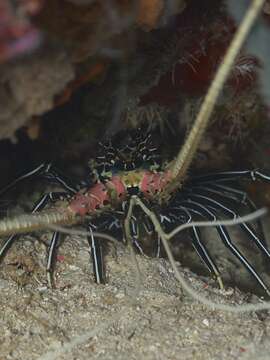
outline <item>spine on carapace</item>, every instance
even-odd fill
[[[61,209],[61,211],[58,209],[51,209],[49,210],[45,210],[38,213],[26,214],[14,217],[15,218],[6,218],[0,221],[0,236],[10,235],[16,233],[25,233],[48,228],[51,225],[58,225],[73,224],[77,222],[76,219],[75,214],[68,209]]]

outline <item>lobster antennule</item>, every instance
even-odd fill
[[[14,233],[25,233],[48,228],[51,225],[70,225],[78,222],[78,221],[74,213],[68,209],[53,209],[42,211],[38,213],[26,214],[14,217],[15,218],[6,218],[0,221],[0,236],[10,235]]]

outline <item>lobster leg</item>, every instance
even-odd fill
[[[228,181],[245,178],[253,181],[260,180],[267,181],[265,182],[270,182],[270,175],[264,173],[259,171],[259,170],[254,169],[252,170],[228,171],[212,173],[199,176],[192,177],[192,178],[189,183],[193,185],[198,184],[200,184],[212,182],[219,182]]]
[[[89,224],[88,226],[88,230],[90,234],[87,238],[91,250],[91,254],[93,266],[93,270],[96,284],[104,284],[106,280],[105,279],[105,268],[103,258],[103,254],[102,247],[101,243],[99,239],[94,237],[92,229],[94,225],[93,224]]]
[[[56,182],[62,186],[68,192],[72,194],[74,194],[77,192],[76,188],[72,185],[62,176],[58,175],[58,173],[52,168],[52,164],[50,163],[43,163],[38,166],[30,171],[20,176],[16,179],[0,190],[0,196],[4,194],[7,191],[13,188],[19,183],[24,180],[39,177],[43,177]]]
[[[225,227],[220,225],[219,226],[215,226],[219,235],[221,239],[224,244],[230,251],[245,267],[261,286],[268,295],[270,295],[270,292],[267,286],[257,272],[240,251],[232,242],[230,237]],[[216,215],[208,207],[203,205],[199,202],[194,201],[189,198],[185,203],[192,208],[198,209],[204,217],[210,220],[216,221],[217,219]]]
[[[258,209],[254,203],[249,197],[247,193],[238,189],[231,187],[219,184],[211,183],[206,184],[208,185],[202,186],[194,186],[193,189],[197,190],[197,189],[205,191],[209,194],[212,195],[212,194],[217,195],[223,199],[224,198],[234,202],[239,205],[239,204],[244,205],[248,207],[250,211],[255,211]],[[267,245],[261,220],[257,219],[255,222],[258,230],[261,241],[266,248]]]
[[[209,271],[217,280],[221,289],[225,288],[224,287],[220,274],[220,272],[217,266],[211,256],[206,247],[201,241],[201,233],[199,229],[193,226],[190,232],[192,240],[192,244],[195,250],[204,264],[205,264]],[[194,210],[183,207],[184,208],[180,208],[185,211],[190,217],[188,222],[192,221],[192,217],[191,212],[192,214],[201,216],[201,213]]]
[[[41,178],[42,177],[58,184],[62,186],[68,193],[72,195],[77,193],[78,189],[76,188],[75,184],[72,183],[72,181],[62,174],[61,174],[55,169],[51,166],[48,170],[41,174]]]
[[[52,201],[52,202],[56,200],[57,199],[54,199],[55,196],[59,198],[58,196],[59,194],[63,195],[63,193],[54,193],[50,192],[50,193],[44,195],[35,205],[32,210],[32,213],[34,213],[43,209],[48,203]],[[6,241],[5,240],[0,250],[0,262],[1,262],[12,245],[15,241],[20,235],[13,234],[15,235],[11,235]]]
[[[153,225],[151,221],[148,216],[145,215],[147,214],[143,214],[142,223],[142,224],[147,235],[152,237],[150,238],[153,238],[154,235],[155,237],[155,230]],[[152,256],[159,258],[161,254],[161,240],[159,235],[157,234],[156,240],[154,242],[151,251]]]
[[[225,214],[232,217],[235,220],[238,216],[234,211],[220,203],[220,202],[213,199],[207,196],[202,195],[197,193],[194,193],[189,197],[193,199],[195,198],[200,200],[208,204],[208,206],[216,210],[222,211]],[[248,236],[248,239],[251,239],[261,251],[264,255],[270,259],[270,253],[264,242],[260,240],[255,231],[250,225],[244,222],[239,225]]]
[[[165,227],[165,232],[170,232],[176,226],[182,223],[190,223],[193,219],[194,215],[199,215],[201,218],[201,214],[192,209],[188,209],[184,206],[180,206],[177,204],[169,208],[170,209],[164,214],[160,213],[159,216],[161,224]],[[202,261],[209,271],[219,282],[220,288],[224,288],[221,278],[220,273],[217,266],[211,257],[205,245],[201,241],[201,234],[199,229],[193,226],[189,232],[191,238],[193,247]]]
[[[130,219],[130,232],[132,240],[132,243],[142,256],[143,254],[144,256],[144,252],[139,242],[139,230],[137,218],[136,219],[135,215],[132,215]]]
[[[208,269],[210,273],[214,275],[214,276],[217,280],[221,289],[225,288],[224,287],[223,284],[218,267],[217,266],[211,257],[209,253],[204,244],[202,244],[200,230],[195,227],[193,227],[191,232],[192,240],[192,244],[195,250],[201,259]]]
[[[53,267],[54,261],[56,257],[56,250],[57,244],[59,237],[59,232],[54,232],[49,246],[48,253],[47,264],[46,268],[48,283],[51,288],[53,285]],[[36,203],[32,210],[32,214],[41,210],[50,202],[54,202],[66,194],[62,192],[50,192],[50,193],[43,195],[41,199]],[[13,244],[19,237],[20,235],[13,234],[3,244],[0,250],[0,262],[1,262]]]
[[[49,246],[48,250],[47,263],[46,267],[47,279],[49,286],[49,287],[53,288],[54,286],[54,280],[53,278],[54,268],[56,260],[57,251],[57,247],[59,240],[60,235],[59,232],[55,231],[52,236]]]

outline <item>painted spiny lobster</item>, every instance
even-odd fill
[[[118,135],[112,140],[100,145],[100,150],[98,156],[90,162],[90,175],[86,182],[75,185],[57,173],[50,164],[43,164],[17,179],[1,191],[3,193],[23,180],[35,177],[43,177],[53,182],[57,182],[63,187],[64,191],[51,193],[44,195],[32,210],[32,215],[19,217],[12,220],[0,223],[1,233],[13,232],[17,223],[16,233],[33,230],[47,223],[60,224],[85,223],[89,232],[88,240],[91,250],[95,279],[97,283],[105,283],[105,273],[102,250],[102,243],[93,234],[95,230],[116,234],[121,239],[125,237],[123,222],[127,213],[130,198],[139,197],[155,214],[167,233],[180,224],[200,219],[213,220],[227,217],[236,219],[239,215],[235,209],[241,205],[252,211],[257,208],[245,192],[236,187],[237,180],[242,178],[257,179],[270,181],[270,177],[256,170],[252,171],[247,171],[224,172],[188,178],[182,187],[178,189],[164,202],[160,203],[160,196],[170,180],[170,171],[162,167],[159,151],[152,143],[151,134],[143,135],[142,131],[138,130],[125,135],[127,143],[121,144]],[[202,240],[200,230],[194,226],[188,231],[194,248],[212,275],[218,280],[219,284],[223,287],[219,269]],[[230,235],[225,226],[219,225],[216,229],[219,237],[225,245],[241,262],[268,294],[270,293],[265,283],[257,272],[233,242]],[[139,251],[143,253],[144,247],[140,240],[140,223],[149,235],[155,230],[149,218],[136,208],[130,218],[130,230],[133,246]],[[263,237],[260,222],[256,227],[243,222],[239,227],[247,234],[247,238],[256,244],[263,254],[270,259],[270,253]],[[49,284],[53,283],[53,268],[59,237],[59,231],[54,231],[48,251],[47,268]],[[12,235],[5,241],[0,250],[1,260],[19,235]],[[161,251],[161,245],[158,235],[155,245],[154,254],[159,257]],[[42,210],[50,202],[56,205],[46,210]]]
[[[12,234],[3,244],[0,250],[0,261],[21,232],[27,232],[46,227],[51,224],[73,224],[86,222],[90,234],[88,238],[92,255],[96,282],[101,283],[105,281],[102,251],[102,247],[97,238],[93,237],[93,229],[97,228],[107,230],[114,229],[119,230],[141,251],[141,246],[138,234],[138,215],[141,219],[145,229],[151,232],[156,229],[148,216],[149,212],[145,210],[138,214],[136,208],[132,205],[136,202],[138,210],[143,210],[145,205],[153,210],[161,226],[167,231],[179,224],[189,222],[196,218],[214,220],[224,216],[235,219],[239,216],[235,208],[240,204],[249,209],[254,209],[255,205],[245,192],[235,186],[235,182],[242,178],[269,181],[269,176],[257,170],[251,170],[224,172],[186,179],[186,173],[206,128],[216,100],[240,49],[264,2],[263,0],[253,0],[228,50],[203,103],[198,115],[184,145],[175,159],[165,167],[161,166],[158,153],[151,143],[151,137],[138,135],[133,142],[119,147],[110,143],[103,145],[103,153],[90,163],[94,180],[89,186],[89,181],[75,186],[56,172],[50,164],[42,164],[33,170],[21,176],[2,190],[2,194],[26,178],[42,176],[61,185],[65,191],[45,194],[34,207],[31,215],[23,215],[14,219],[5,219],[0,222],[0,235]],[[266,292],[270,296],[267,285],[233,242],[225,226],[215,224],[218,235],[227,248],[238,258]],[[191,229],[192,244],[208,269],[218,280],[222,287],[222,282],[218,268],[202,241],[199,229],[194,225]],[[243,222],[239,226],[248,234],[247,238],[254,242],[266,257],[270,259],[270,254],[263,236],[258,235],[256,227]],[[59,235],[58,231],[54,231],[48,252],[47,270],[50,282],[52,282],[52,266]],[[44,209],[49,202],[55,203],[53,207]],[[160,253],[160,242],[157,240],[157,254]],[[131,207],[135,212],[130,214]]]

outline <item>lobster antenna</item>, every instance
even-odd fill
[[[50,210],[45,210],[38,213],[26,214],[22,215],[12,218],[7,218],[0,221],[0,235],[2,236],[6,235],[31,232],[32,231],[50,228],[51,225],[65,224],[70,225],[78,222],[78,219],[76,219],[75,214],[67,210],[63,211],[48,209]]]
[[[264,4],[265,0],[253,0],[250,5],[246,14],[233,38],[229,47],[226,53],[223,61],[219,67],[207,93],[193,126],[184,144],[180,150],[175,160],[170,164],[168,169],[171,171],[172,181],[167,187],[167,191],[172,191],[177,187],[179,187],[179,181],[183,180],[197,149],[203,135],[206,129],[215,104],[222,88],[229,74],[231,68],[245,40],[261,9]]]

